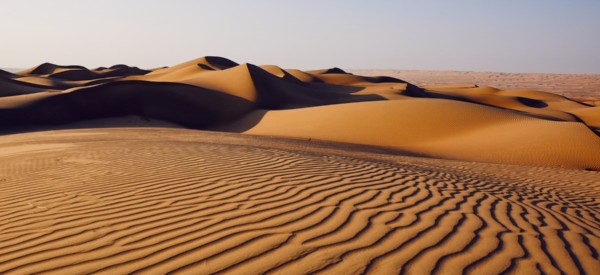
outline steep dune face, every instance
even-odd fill
[[[600,234],[598,172],[447,161],[380,154],[359,148],[239,135],[170,129],[80,129],[76,130],[29,133],[6,136],[0,142],[0,274],[34,274],[46,272],[56,274],[211,274],[220,273],[243,274],[506,274],[594,274],[599,268]]]
[[[389,147],[426,156],[490,162],[559,166],[575,168],[600,169],[599,118],[594,99],[578,102],[562,96],[532,90],[503,90],[473,85],[433,85],[418,87],[397,78],[353,75],[338,68],[302,72],[270,65],[259,66],[238,63],[221,57],[202,57],[170,67],[147,70],[121,65],[91,70],[80,66],[63,66],[47,63],[16,74],[0,74],[0,126],[11,127],[33,124],[42,125],[78,122],[83,120],[127,116],[139,116],[166,121],[193,128],[241,132],[252,134],[318,139]]]

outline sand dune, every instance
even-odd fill
[[[413,99],[407,100],[381,101],[327,106],[279,111],[257,112],[223,129],[240,129],[254,121],[261,120],[258,124],[245,132],[251,134],[271,135],[306,138],[383,146],[400,149],[404,151],[427,156],[485,162],[499,162],[519,164],[546,165],[600,170],[600,139],[582,123],[546,120],[485,106],[441,99]]]
[[[600,267],[600,97],[589,96],[574,99],[545,91],[499,88],[473,84],[413,84],[390,76],[359,76],[337,68],[309,71],[286,69],[273,65],[240,64],[222,57],[203,57],[173,66],[147,70],[123,65],[90,69],[80,66],[64,66],[47,63],[16,73],[0,72],[0,274],[130,274],[224,274],[428,274],[594,274]]]
[[[193,128],[301,138],[319,139],[389,147],[420,155],[463,160],[565,167],[600,170],[599,116],[596,100],[578,101],[546,92],[530,90],[503,90],[473,85],[428,85],[419,87],[397,78],[382,76],[361,76],[348,73],[338,68],[310,71],[290,70],[271,65],[240,64],[221,57],[202,57],[170,67],[147,70],[121,65],[91,70],[81,66],[61,66],[48,63],[14,74],[0,74],[0,125],[5,128],[18,128],[27,125],[57,125],[85,120],[129,116],[140,116]]]
[[[18,74],[23,76],[34,75],[44,76],[52,79],[71,80],[87,80],[111,77],[121,77],[131,75],[139,75],[148,73],[150,71],[142,70],[136,67],[130,67],[126,65],[115,65],[108,68],[98,68],[94,70],[90,70],[82,66],[73,65],[63,66],[49,63],[45,63],[36,67],[19,72]]]
[[[596,74],[560,74],[526,73],[486,72],[462,71],[436,71],[402,70],[350,70],[350,72],[363,75],[386,75],[401,78],[412,83],[419,85],[431,85],[465,83],[476,84],[482,86],[492,86],[497,88],[509,90],[516,89],[524,89],[544,91],[575,98],[600,97],[600,75]]]
[[[131,273],[160,274],[168,273],[195,274],[229,273],[238,274],[353,274],[367,272],[375,274],[405,273],[474,274],[516,273],[521,274],[593,273],[600,268],[598,253],[600,246],[600,198],[597,172],[449,161],[384,154],[377,148],[289,140],[163,128],[109,128],[38,132],[5,136],[0,141],[0,263],[0,273],[121,274]]]

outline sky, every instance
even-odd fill
[[[125,64],[149,68],[174,65],[197,57],[212,55],[227,57],[239,63],[274,64],[286,68],[311,69],[334,67],[349,69],[395,69],[562,73],[600,73],[600,1],[596,0],[405,0],[329,0],[280,1],[276,0],[214,0],[102,0],[38,0],[18,1],[0,0],[0,68],[25,68],[48,62],[65,65],[76,64],[92,67]]]

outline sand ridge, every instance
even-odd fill
[[[168,128],[103,128],[36,132],[4,136],[0,149],[37,144],[69,144],[55,152],[33,151],[0,157],[0,273],[10,273],[189,274],[237,273],[252,274],[309,273],[336,274],[375,273],[437,274],[558,273],[592,273],[599,268],[598,253],[600,246],[600,198],[597,172],[550,168],[474,163],[380,154],[376,146],[372,149],[313,142]]]

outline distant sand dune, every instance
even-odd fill
[[[3,136],[0,143],[0,273],[120,274],[131,273],[162,274],[166,273],[197,274],[226,273],[242,274],[289,273],[353,274],[367,272],[378,274],[405,273],[474,274],[515,273],[522,274],[593,273],[600,268],[598,253],[600,249],[600,198],[597,172],[448,161],[383,154],[372,148],[173,129],[108,128],[41,132]]]
[[[516,89],[504,90],[471,84],[433,85],[416,86],[403,80],[387,76],[361,76],[348,73],[338,68],[310,71],[285,69],[272,65],[239,64],[226,58],[209,56],[188,61],[174,66],[147,70],[121,65],[91,69],[80,66],[64,66],[47,63],[15,74],[4,72],[0,75],[0,129],[13,131],[24,126],[40,125],[46,129],[89,120],[135,116],[172,123],[191,128],[335,141],[388,147],[423,156],[484,162],[522,164],[600,170],[600,125],[599,100],[594,98],[574,99],[542,91]]]
[[[492,86],[497,88],[509,90],[516,89],[526,89],[544,91],[575,98],[600,97],[600,74],[555,74],[533,73],[480,72],[466,71],[433,71],[411,70],[350,70],[350,72],[363,75],[386,75],[401,78],[412,83],[419,85],[429,85],[446,84],[467,83],[476,84],[482,86]]]

